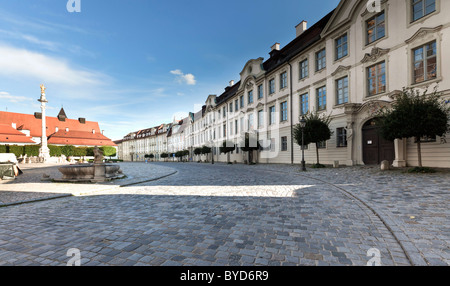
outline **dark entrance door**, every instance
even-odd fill
[[[386,140],[381,136],[380,136],[378,132],[379,128],[376,124],[375,120],[370,120],[364,125],[362,130],[363,138],[363,160],[366,165],[370,165],[379,164],[383,161],[386,160],[392,163],[395,159],[395,151],[394,142]]]

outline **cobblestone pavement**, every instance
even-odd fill
[[[73,247],[81,250],[81,265],[264,265],[366,265],[372,257],[367,255],[369,250],[375,248],[380,252],[382,265],[407,265],[416,264],[445,265],[449,264],[448,192],[449,174],[411,176],[397,172],[381,173],[376,170],[356,167],[350,168],[314,170],[305,174],[298,172],[298,167],[279,165],[239,165],[184,163],[150,164],[154,169],[177,170],[176,174],[159,180],[121,188],[110,186],[95,195],[73,197],[0,208],[0,265],[64,265],[70,260],[66,252]],[[142,170],[146,166],[136,163],[128,166]],[[89,190],[93,185],[76,185],[80,189]]]
[[[174,174],[177,171],[168,167],[145,164],[121,163],[120,166],[127,178],[104,183],[92,184],[80,184],[58,183],[53,183],[50,179],[59,179],[63,176],[57,169],[64,165],[50,164],[21,164],[20,167],[24,173],[12,181],[0,181],[0,206],[53,198],[65,197],[65,196],[93,194],[127,185],[132,185],[141,182],[150,181]],[[44,179],[44,174],[48,179]]]

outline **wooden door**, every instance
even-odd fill
[[[376,124],[375,120],[371,120],[365,124],[362,130],[363,138],[363,158],[364,164],[369,165],[376,165],[380,163],[385,160],[389,161],[391,164],[395,159],[395,151],[394,142],[386,140],[379,134],[379,128]]]

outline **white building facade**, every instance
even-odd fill
[[[271,47],[270,57],[266,61],[262,58],[249,60],[240,73],[240,80],[236,83],[230,82],[221,96],[210,95],[201,111],[191,115],[183,132],[183,145],[178,141],[169,142],[168,150],[191,150],[204,145],[213,146],[214,160],[224,162],[246,162],[249,156],[238,148],[227,156],[218,151],[223,142],[241,143],[246,133],[251,134],[260,144],[260,150],[253,152],[253,161],[260,163],[277,163],[298,164],[301,160],[301,147],[293,141],[293,129],[303,115],[311,111],[331,116],[332,139],[319,145],[320,163],[331,164],[337,161],[342,165],[368,165],[387,160],[397,167],[418,166],[418,157],[414,139],[406,139],[389,142],[380,137],[374,120],[379,109],[392,104],[392,95],[402,92],[403,88],[433,89],[436,85],[446,101],[450,100],[450,18],[444,13],[450,10],[450,1],[436,0],[382,0],[376,12],[368,12],[366,0],[342,0],[337,8],[311,27],[304,20],[296,28],[296,38],[281,49],[278,43]],[[423,166],[450,167],[450,134],[445,137],[430,138],[422,144]],[[305,151],[307,163],[316,163],[316,147],[312,143]]]

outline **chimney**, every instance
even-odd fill
[[[42,113],[35,112],[34,115],[35,118],[38,119],[42,119]]]
[[[303,34],[303,32],[307,30],[307,21],[304,21],[304,20],[294,28],[296,28],[296,37],[301,36],[299,35]]]
[[[81,124],[85,124],[86,123],[86,119],[84,118],[79,118],[78,120]]]
[[[281,50],[280,49],[280,43],[275,43],[271,48],[272,51],[276,50],[277,51]]]
[[[234,86],[235,83],[234,80],[231,80],[229,83],[230,88],[231,87]]]

